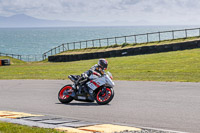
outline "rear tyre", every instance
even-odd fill
[[[62,88],[61,89],[58,94],[58,98],[61,103],[69,103],[75,98],[71,97],[72,91],[73,93],[72,85],[67,85]]]
[[[111,88],[107,87],[105,91],[103,92],[101,88],[97,93],[96,97],[95,98],[96,102],[100,105],[103,105],[107,104],[112,100],[114,96],[114,92],[113,88]]]

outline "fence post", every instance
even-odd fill
[[[56,53],[56,47],[55,49],[55,55]]]
[[[147,44],[149,41],[149,37],[147,32]]]
[[[44,61],[46,58],[46,52],[44,55]]]
[[[81,48],[81,40],[80,42],[80,50]]]
[[[92,44],[94,48],[94,40],[92,40]]]
[[[67,43],[68,51],[69,49],[69,43]]]
[[[115,36],[115,44],[117,44],[117,40]]]
[[[200,35],[200,27],[199,29],[199,37]]]
[[[175,39],[174,32],[172,29],[172,39],[174,40]]]
[[[159,43],[161,40],[160,31],[159,33],[158,31],[159,37]]]
[[[135,34],[134,38],[135,36],[135,44],[137,44],[137,39]]]
[[[107,46],[109,46],[109,39],[107,37]]]
[[[64,51],[64,44],[62,44],[63,48],[63,53]]]
[[[46,59],[46,52],[44,55],[44,59]]]
[[[187,29],[185,29],[185,38],[187,38]]]
[[[99,38],[99,42],[101,48],[101,40]]]
[[[86,49],[87,47],[87,40],[86,42]]]
[[[75,42],[73,42],[74,46],[74,50],[75,48]]]

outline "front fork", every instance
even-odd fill
[[[102,89],[101,95],[105,94],[106,92],[106,87],[104,87],[106,86],[102,87],[101,91]]]
[[[75,97],[76,95],[75,91],[76,92],[77,91],[77,87],[74,83],[72,86],[73,91],[71,95],[71,97]]]

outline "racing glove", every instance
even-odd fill
[[[83,79],[87,79],[88,77],[89,76],[85,73],[82,73],[81,76]]]

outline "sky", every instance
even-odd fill
[[[18,14],[25,14],[29,16],[41,19],[56,20],[84,21],[85,22],[120,22],[126,25],[128,23],[147,25],[200,25],[200,0],[0,0],[0,16],[6,16],[6,17]]]

